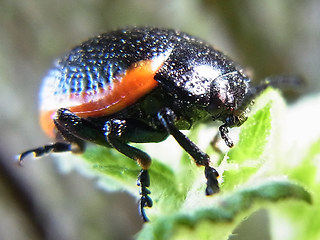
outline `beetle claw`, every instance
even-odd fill
[[[149,218],[147,216],[145,212],[145,207],[152,207],[153,203],[152,199],[149,196],[145,195],[147,196],[143,196],[140,198],[139,211],[140,209],[140,214],[144,222],[149,222]]]

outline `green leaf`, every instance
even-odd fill
[[[200,239],[225,239],[242,219],[245,215],[262,206],[266,206],[266,203],[289,199],[301,200],[311,204],[311,196],[305,189],[300,186],[287,181],[277,180],[269,180],[258,185],[245,188],[224,196],[217,196],[215,200],[205,208],[201,208],[191,212],[181,212],[176,214],[166,215],[156,220],[151,224],[146,225],[139,235],[138,239],[162,240],[171,239],[199,239],[199,235],[203,237]]]
[[[99,179],[99,184],[108,191],[118,191],[126,190],[138,198],[140,197],[139,193],[139,189],[136,184],[138,175],[141,169],[136,162],[115,151],[115,150],[102,147],[96,146],[88,148],[88,149],[83,156],[95,174]],[[185,191],[181,191],[176,187],[178,186],[175,174],[169,166],[154,158],[153,160],[152,166],[149,171],[151,182],[152,198],[155,206],[149,212],[151,217],[154,211],[158,212],[161,211],[162,213],[174,211],[183,199],[186,193]]]
[[[248,119],[243,125],[240,132],[239,141],[234,148],[230,150],[228,154],[229,158],[228,161],[233,162],[242,163],[251,159],[251,160],[258,159],[264,151],[268,136],[269,136],[271,127],[271,115],[270,111],[271,105],[271,101],[262,108],[258,110],[251,116]]]
[[[313,195],[313,206],[307,206],[295,203],[288,203],[270,212],[273,238],[276,239],[281,239],[278,237],[282,235],[282,239],[289,239],[293,240],[306,239],[320,239],[320,192],[319,171],[320,149],[320,139],[312,144],[299,164],[287,170],[287,174],[290,179],[293,179],[306,187]],[[284,232],[283,225],[286,224],[286,229]]]
[[[301,163],[296,167],[291,169],[289,173],[290,177],[290,178],[294,179],[303,184],[311,188],[313,188],[317,186],[317,174],[318,170],[316,166],[318,165],[317,161],[319,160],[320,154],[320,139],[311,144],[309,150],[302,159]]]
[[[260,156],[264,153],[270,134],[272,128],[271,123],[271,115],[273,103],[279,96],[272,90],[268,90],[257,99],[256,100],[256,105],[246,122],[242,125],[239,137],[239,142],[235,144],[234,148],[229,151],[227,155],[226,162],[235,166],[225,170],[223,174],[223,187],[225,190],[230,189],[247,181],[252,175],[258,171],[263,164],[265,160]]]
[[[312,96],[309,96],[299,102],[287,112],[287,120],[286,124],[287,130],[284,134],[286,137],[286,141],[282,145],[283,150],[278,152],[278,167],[277,171],[280,171],[290,179],[304,186],[312,194],[313,204],[309,206],[291,202],[282,205],[277,208],[273,208],[270,212],[271,233],[273,239],[286,239],[290,240],[311,239],[320,239],[320,180],[319,175],[320,171],[320,129],[317,123],[313,121],[316,116],[320,116],[320,108],[316,107],[320,105],[320,94]]]
[[[100,182],[106,190],[111,191],[127,190],[132,193],[137,190],[135,185],[137,177],[139,173],[140,169],[136,163],[130,159],[117,152],[110,149],[98,146],[90,146],[86,151],[82,157],[89,163],[88,167],[100,178]]]

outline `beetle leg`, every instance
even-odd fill
[[[173,111],[169,108],[165,108],[158,113],[158,118],[161,123],[167,130],[176,140],[184,150],[192,156],[196,163],[196,164],[200,165],[205,166],[205,176],[207,179],[207,183],[206,194],[211,195],[219,191],[219,188],[217,178],[219,175],[217,171],[213,168],[209,166],[210,160],[209,156],[204,152],[198,148],[198,146],[194,143],[186,136],[178,130],[174,124],[174,121],[176,117]]]
[[[81,145],[83,141],[88,141],[109,147],[108,143],[105,140],[104,131],[95,126],[88,120],[80,117],[75,114],[67,109],[62,108],[57,111],[54,121],[56,127],[60,133],[67,141]]]
[[[63,152],[72,151],[72,147],[70,143],[62,142],[55,142],[57,143],[50,144],[37,148],[26,151],[20,154],[19,159],[19,164],[21,164],[24,158],[28,155],[32,153],[33,153],[35,157],[39,157],[51,152]]]
[[[220,139],[221,139],[219,134],[221,133],[217,132],[214,137],[211,141],[210,144],[214,151],[221,155],[222,153],[223,155],[223,153],[222,149],[218,146]]]
[[[140,192],[141,197],[140,200],[139,208],[140,214],[145,222],[148,222],[149,220],[147,216],[146,215],[144,208],[147,207],[152,207],[153,203],[152,199],[148,196],[151,192],[148,188],[150,185],[150,177],[148,171],[149,170],[146,170],[142,169],[139,174],[138,178],[137,185],[141,187]]]
[[[149,174],[147,170],[151,164],[151,159],[148,154],[136,148],[131,146],[124,142],[121,138],[122,133],[126,130],[126,121],[124,120],[112,119],[114,120],[107,121],[105,125],[105,133],[107,140],[111,146],[117,150],[121,153],[134,160],[140,165],[142,169],[139,174],[137,182],[137,185],[140,186],[140,193],[141,197],[139,207],[140,205],[140,213],[144,221],[149,221],[146,215],[145,211],[145,207],[152,207],[153,203],[151,198],[148,196],[151,192],[148,188],[150,185],[150,179]]]
[[[231,148],[232,147],[234,146],[232,139],[230,138],[228,134],[229,132],[227,124],[224,124],[220,126],[219,129],[221,137],[225,142],[227,146]]]
[[[237,115],[231,115],[227,117],[226,118],[224,124],[219,127],[219,130],[221,137],[225,142],[228,147],[232,148],[234,145],[233,141],[232,140],[229,136],[228,134],[229,132],[229,127],[233,127],[237,126],[238,127],[242,125],[247,119],[246,112],[242,112],[241,114]]]
[[[39,157],[52,152],[64,152],[71,151],[75,153],[83,152],[84,148],[84,142],[78,137],[73,134],[78,129],[74,129],[75,127],[79,127],[78,123],[83,122],[81,118],[78,117],[66,109],[59,109],[54,120],[55,125],[58,131],[57,136],[57,143],[50,144],[23,152],[19,157],[19,163],[21,164],[24,158],[29,154],[33,153],[35,157]],[[64,140],[60,138],[63,136]],[[83,126],[84,124],[80,125]]]
[[[65,138],[74,141],[80,139],[93,142],[102,145],[115,148],[117,150],[121,153],[134,160],[142,167],[142,169],[138,177],[137,185],[140,186],[140,193],[141,197],[140,202],[140,213],[144,221],[148,221],[144,208],[147,207],[151,207],[153,203],[151,199],[148,195],[151,193],[148,188],[150,184],[148,169],[151,163],[151,158],[144,152],[127,144],[126,141],[126,131],[128,127],[126,121],[127,120],[112,119],[106,122],[102,130],[95,126],[87,119],[78,117],[78,116],[67,109],[59,109],[57,112],[56,117],[54,121],[58,129]]]

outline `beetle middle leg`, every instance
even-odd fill
[[[169,108],[165,108],[158,113],[158,118],[161,123],[167,130],[176,140],[184,150],[192,156],[196,163],[196,164],[201,165],[205,167],[205,176],[207,179],[207,183],[206,194],[211,195],[219,191],[219,188],[217,178],[219,175],[217,171],[213,168],[209,166],[210,160],[209,156],[204,152],[198,148],[198,146],[194,143],[186,136],[177,129],[174,123],[176,117],[173,111]]]
[[[124,136],[127,129],[126,120],[113,119],[106,122],[105,127],[105,133],[107,140],[111,146],[123,154],[132,159],[136,161],[142,168],[139,174],[137,184],[140,188],[140,195],[141,195],[139,207],[140,209],[140,213],[144,221],[149,221],[145,213],[144,207],[152,207],[153,203],[151,198],[149,197],[150,191],[148,188],[150,185],[150,179],[149,175],[148,170],[151,164],[151,159],[148,154],[147,154],[141,150],[131,146],[126,143],[125,139],[126,137],[121,135],[124,134]]]

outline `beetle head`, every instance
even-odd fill
[[[219,76],[212,81],[210,92],[211,92],[210,103],[208,107],[208,111],[211,115],[214,120],[220,120],[225,123],[229,125],[237,125],[243,123],[246,119],[246,114],[245,114],[247,106],[250,102],[245,101],[249,88],[249,79],[244,75],[238,71],[234,71]]]

